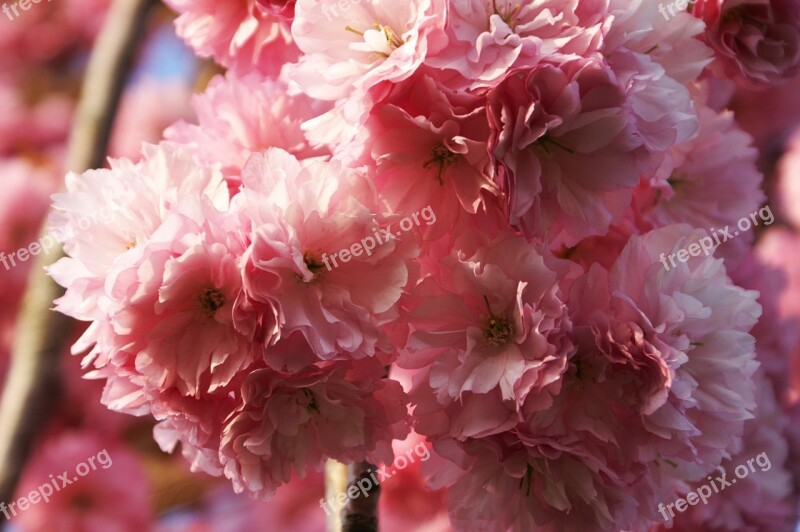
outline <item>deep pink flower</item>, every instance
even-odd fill
[[[486,197],[499,195],[500,191],[491,178],[493,174],[487,149],[489,131],[485,120],[485,108],[456,106],[448,99],[444,90],[431,78],[423,77],[407,87],[407,92],[377,106],[365,124],[362,141],[368,151],[364,161],[375,167],[371,173],[381,198],[399,215],[409,216],[427,207],[436,215],[432,228],[426,230],[426,241],[451,231],[453,226],[463,212],[474,214],[485,205]]]
[[[522,237],[505,237],[488,243],[471,257],[459,259],[456,255],[443,259],[440,272],[423,280],[411,295],[409,354],[402,356],[399,362],[402,367],[427,368],[427,384],[421,387],[415,400],[422,402],[428,386],[443,408],[457,402],[449,411],[458,413],[460,419],[471,419],[470,426],[484,433],[489,425],[501,428],[507,411],[516,412],[524,402],[544,409],[552,404],[552,396],[558,393],[573,345],[568,336],[571,326],[558,286],[558,276],[545,265],[545,261]],[[481,413],[488,414],[490,402],[503,415],[495,420],[482,418]],[[484,404],[483,413],[468,407],[478,402]],[[464,429],[460,436],[476,436],[470,429]],[[424,410],[429,417],[434,404]]]
[[[732,79],[743,85],[752,87],[777,82],[792,76],[800,69],[800,4],[795,0],[700,0],[693,6],[693,13],[706,23],[705,41],[716,51],[716,59],[711,68],[718,76]]]
[[[586,236],[605,232],[614,217],[620,214],[628,202],[629,190],[639,179],[637,148],[641,155],[641,143],[624,109],[625,96],[609,68],[600,61],[578,59],[559,64],[541,64],[526,73],[512,74],[489,94],[489,120],[492,131],[489,150],[497,166],[497,182],[507,195],[509,221],[528,235],[557,237],[563,231],[569,243]]]
[[[237,492],[247,490],[261,497],[268,496],[280,485],[289,481],[293,473],[303,477],[307,471],[318,470],[327,456],[347,462],[369,459],[373,462],[390,462],[392,458],[391,440],[407,435],[405,394],[398,382],[381,378],[385,371],[381,363],[373,358],[355,362],[338,362],[310,369],[295,375],[282,374],[267,369],[255,370],[248,375],[242,390],[242,403],[226,422],[220,448],[220,455],[226,476],[231,479]]]
[[[261,10],[290,24],[294,17],[294,12],[296,0],[256,0],[257,5]]]

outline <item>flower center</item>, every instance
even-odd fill
[[[307,408],[313,411],[318,413],[320,412],[319,408],[317,404],[315,395],[309,390],[303,387],[302,391],[305,396],[307,402],[303,404]]]
[[[451,151],[443,144],[439,143],[432,148],[431,159],[423,164],[423,168],[428,169],[432,167],[437,167],[437,179],[440,185],[444,185],[443,178],[443,174],[446,167],[453,165],[456,161],[456,154]]]
[[[316,275],[316,273],[325,267],[324,263],[317,257],[317,253],[310,251],[305,251],[303,256],[304,262],[306,266],[312,273]]]
[[[497,0],[492,0],[492,6],[493,14],[498,15],[505,23],[508,26],[512,29],[514,29],[514,25],[513,20],[516,15],[521,8],[521,4],[519,3],[515,4],[512,9],[510,5],[505,9],[497,7]]]
[[[214,288],[208,288],[203,291],[199,297],[199,301],[201,308],[206,315],[212,318],[218,310],[224,306],[225,302],[225,297],[220,291]]]
[[[547,155],[552,155],[551,148],[557,148],[567,152],[573,155],[577,153],[575,150],[564,145],[555,140],[551,137],[547,135],[544,135],[535,141],[534,145],[541,147],[545,151]]]
[[[505,316],[498,316],[493,314],[489,305],[488,298],[484,296],[487,308],[489,311],[489,316],[483,328],[483,338],[489,343],[495,346],[501,346],[507,344],[513,336],[514,332],[513,326]]]
[[[350,26],[346,26],[345,30],[356,34],[363,38],[364,43],[355,48],[362,51],[371,52],[381,58],[388,58],[393,51],[405,44],[402,38],[389,26],[377,23],[372,28],[362,32]]]

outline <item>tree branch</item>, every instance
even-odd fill
[[[380,485],[371,479],[369,475],[374,475],[376,467],[368,462],[360,462],[348,465],[348,492],[353,485],[358,489],[358,496],[354,498],[349,498],[348,502],[344,509],[342,521],[342,532],[378,532],[378,505],[380,494]],[[362,493],[362,487],[370,486],[364,489],[366,496]]]
[[[63,256],[59,249],[46,254],[40,254],[33,266],[27,291],[22,304],[10,369],[0,401],[0,502],[8,502],[12,498],[21,473],[38,435],[57,404],[60,392],[59,359],[64,351],[71,329],[71,320],[51,310],[52,301],[64,293],[45,273],[44,268]],[[122,91],[133,61],[136,46],[154,0],[115,0],[108,14],[103,28],[95,43],[87,69],[71,133],[66,166],[68,171],[81,172],[104,165],[110,133]]]

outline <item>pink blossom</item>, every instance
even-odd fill
[[[50,275],[68,290],[56,304],[58,310],[77,319],[90,321],[103,315],[98,302],[104,295],[104,285],[108,276],[122,259],[138,255],[137,247],[146,243],[170,211],[175,210],[200,218],[203,213],[199,206],[207,202],[222,210],[227,209],[229,197],[226,185],[218,170],[202,167],[184,150],[175,145],[165,144],[158,146],[144,145],[142,161],[136,164],[124,159],[110,160],[110,169],[90,170],[81,175],[68,174],[66,178],[66,193],[53,195],[54,212],[51,216],[52,231],[63,239],[67,256],[49,268]]]
[[[696,37],[703,34],[705,27],[704,23],[683,10],[679,11],[672,16],[665,17],[667,3],[642,0],[609,0],[608,13],[613,16],[608,32],[604,38],[604,51],[607,56],[612,56],[617,51],[621,49],[647,55],[661,66],[670,77],[683,84],[688,84],[698,79],[704,68],[713,60],[713,51]]]
[[[571,327],[558,286],[556,273],[549,269],[540,255],[521,237],[507,237],[488,243],[472,257],[461,259],[450,257],[443,260],[438,275],[425,278],[411,295],[409,354],[401,358],[400,366],[416,368],[429,367],[426,386],[419,389],[422,394],[428,385],[443,408],[456,401],[455,411],[463,410],[458,419],[472,418],[471,427],[483,426],[482,434],[490,422],[480,417],[480,412],[466,408],[473,403],[482,402],[484,414],[491,410],[487,405],[496,403],[495,411],[516,411],[525,401],[546,409],[560,389],[561,379],[573,347],[567,335]],[[468,428],[462,436],[474,436]],[[453,430],[460,424],[454,421]]]
[[[725,489],[724,493],[709,498],[706,504],[698,504],[689,508],[686,514],[676,514],[672,531],[725,531],[758,532],[764,530],[789,532],[795,530],[797,519],[797,497],[793,494],[792,477],[787,469],[789,454],[788,443],[784,434],[788,420],[781,410],[770,385],[759,371],[758,376],[758,406],[753,419],[746,421],[742,449],[721,465],[729,478],[735,478],[735,468],[743,464],[749,475]],[[702,481],[687,487],[695,489],[706,481]],[[753,470],[746,467],[751,459]]]
[[[226,228],[226,224],[211,217],[205,224],[197,224],[184,217],[175,216],[167,219],[141,251],[141,257],[128,267],[112,274],[105,282],[110,301],[109,312],[110,324],[118,338],[114,338],[114,345],[103,347],[135,354],[135,366],[153,388],[177,387],[182,394],[197,396],[205,389],[211,392],[231,381],[236,373],[250,364],[258,354],[248,335],[240,333],[234,320],[234,308],[238,299],[244,297],[239,263],[245,244]]]
[[[637,504],[640,487],[636,482],[638,471],[630,470],[623,473],[602,454],[593,454],[581,441],[574,438],[556,439],[545,436],[509,432],[497,436],[469,441],[458,448],[446,442],[433,448],[451,459],[453,463],[431,461],[426,464],[437,469],[433,476],[434,488],[442,484],[450,484],[448,499],[451,520],[456,530],[490,532],[538,530],[554,531],[566,528],[580,530],[626,530],[643,523],[637,519],[637,510],[647,512],[648,508]]]
[[[642,154],[641,143],[624,109],[625,96],[608,67],[596,60],[575,59],[559,64],[542,63],[526,73],[509,76],[489,94],[489,119],[492,132],[489,148],[497,167],[497,180],[507,195],[509,221],[527,235],[543,236],[546,230],[554,237],[564,231],[568,245],[583,237],[606,231],[614,217],[619,216],[629,201],[630,189],[637,181],[639,158]]]
[[[360,95],[381,82],[398,83],[406,79],[418,69],[427,56],[441,49],[448,42],[442,28],[447,17],[447,3],[443,0],[392,0],[379,4],[371,2],[350,2],[348,9],[340,9],[337,4],[331,4],[324,0],[298,0],[295,10],[296,16],[291,30],[297,44],[304,54],[298,65],[290,71],[290,77],[304,92],[318,99],[335,100],[350,95],[354,89]]]
[[[676,145],[668,151],[666,158],[652,180],[643,182],[636,191],[634,201],[640,228],[644,231],[677,223],[686,223],[713,234],[713,230],[730,229],[730,233],[740,233],[737,238],[725,243],[720,251],[728,260],[729,267],[746,252],[753,239],[753,233],[738,230],[737,225],[741,218],[749,219],[750,214],[762,212],[761,225],[769,222],[768,211],[760,211],[766,198],[761,189],[762,175],[756,165],[758,152],[752,145],[753,139],[735,125],[733,113],[727,111],[716,112],[705,106],[699,106],[700,128],[698,133],[686,142]]]
[[[464,77],[464,88],[476,89],[493,87],[505,77],[507,71],[512,68],[533,66],[542,59],[555,54],[571,54],[587,57],[597,53],[602,48],[604,28],[607,24],[604,0],[588,2],[553,0],[536,3],[521,3],[510,0],[467,0],[451,3],[447,28],[448,46],[426,60],[426,64]]]
[[[572,287],[579,335],[587,342],[579,345],[574,361],[581,379],[603,384],[605,398],[638,414],[638,427],[627,425],[624,434],[629,441],[637,438],[637,459],[646,462],[656,459],[669,459],[682,466],[673,473],[693,477],[715,467],[726,453],[737,449],[743,421],[749,418],[754,405],[752,375],[758,365],[754,360],[754,338],[748,334],[762,312],[755,293],[734,286],[727,276],[721,259],[699,256],[668,270],[662,264],[664,256],[697,240],[703,233],[682,225],[675,225],[640,236],[633,236],[608,274],[598,266],[591,267],[587,276]],[[612,437],[609,428],[624,426],[610,419],[593,426],[606,438]],[[576,423],[591,423],[590,418],[584,418]]]
[[[485,108],[456,106],[448,100],[443,89],[431,78],[423,77],[408,86],[407,93],[377,107],[364,125],[364,136],[365,149],[370,150],[365,160],[376,167],[373,173],[378,192],[395,213],[408,216],[428,206],[436,215],[437,223],[426,232],[428,239],[450,231],[462,212],[474,214],[483,206],[486,196],[501,194],[492,180],[492,172],[487,147],[489,131],[485,120]],[[424,115],[419,114],[421,102],[425,103]]]
[[[307,471],[319,469],[327,456],[347,462],[369,459],[373,462],[388,462],[392,460],[391,440],[407,435],[405,397],[398,382],[380,378],[385,373],[381,363],[373,358],[352,363],[340,362],[313,368],[296,375],[281,374],[267,369],[255,370],[248,375],[242,391],[242,403],[226,422],[220,448],[220,456],[227,477],[231,479],[237,492],[247,490],[261,497],[269,495],[280,485],[289,481],[293,472],[303,478]]]
[[[414,280],[415,270],[411,262],[417,252],[416,244],[409,239],[390,238],[368,253],[360,243],[367,236],[374,240],[380,229],[392,223],[378,212],[374,191],[359,172],[343,168],[337,162],[308,161],[303,165],[287,152],[274,148],[263,154],[252,155],[243,172],[244,189],[234,200],[245,231],[249,231],[250,244],[246,254],[243,274],[246,294],[251,301],[274,306],[278,310],[282,337],[287,337],[295,331],[301,332],[319,358],[326,360],[342,355],[358,357],[375,355],[376,350],[391,351],[391,343],[382,326],[397,318],[399,300],[407,285]],[[355,243],[361,246],[362,251],[349,251]]]
[[[310,147],[300,125],[326,108],[303,95],[287,96],[285,85],[279,81],[263,80],[258,75],[252,74],[240,77],[230,73],[226,77],[218,76],[212,79],[204,93],[193,97],[193,106],[197,114],[197,125],[182,121],[175,123],[165,131],[165,137],[179,143],[204,163],[221,165],[224,175],[237,190],[240,183],[240,175],[246,161],[253,152],[260,152],[272,147],[284,149],[301,159],[325,154]]]
[[[717,76],[733,79],[742,85],[751,87],[778,82],[793,75],[800,69],[800,4],[795,0],[700,0],[693,6],[693,13],[706,23],[705,41],[716,51],[716,58],[711,67]]]
[[[177,32],[196,52],[200,57],[211,58],[238,74],[254,71],[266,76],[276,76],[284,63],[295,60],[298,54],[286,23],[273,15],[262,10],[255,0],[232,1],[228,0],[170,0],[166,3],[180,15],[175,21]]]

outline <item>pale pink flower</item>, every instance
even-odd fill
[[[377,350],[392,351],[390,339],[382,327],[397,318],[400,296],[416,275],[411,260],[416,257],[417,245],[409,238],[395,236],[392,221],[379,213],[374,192],[365,177],[356,171],[344,168],[336,162],[308,161],[302,164],[285,151],[274,148],[263,154],[252,155],[243,172],[243,191],[234,198],[244,231],[248,232],[250,244],[245,257],[244,274],[245,290],[249,300],[278,308],[282,338],[296,331],[301,332],[319,358],[328,360],[338,356],[372,356]],[[364,238],[370,238],[375,245],[369,250]],[[389,227],[390,236],[380,229]]]
[[[446,20],[448,5],[444,0],[391,0],[384,2],[369,0],[348,3],[348,9],[341,9],[339,5],[325,0],[297,0],[292,33],[298,46],[304,54],[297,66],[290,71],[290,78],[306,93],[318,99],[334,100],[348,96],[355,90],[358,95],[383,82],[398,83],[408,78],[418,69],[427,56],[436,52],[446,45],[447,39],[442,29]]]
[[[53,234],[63,242],[67,256],[49,268],[50,275],[68,290],[56,303],[56,309],[77,319],[90,321],[103,316],[98,300],[103,297],[105,280],[118,262],[137,253],[135,248],[147,242],[169,212],[176,211],[202,219],[201,204],[208,202],[220,210],[227,209],[229,197],[223,177],[217,169],[203,167],[184,150],[170,143],[158,146],[148,145],[143,146],[143,160],[136,164],[124,159],[110,161],[110,169],[91,170],[80,175],[69,173],[66,178],[66,193],[56,194],[53,199],[54,212],[50,220]]]
[[[148,484],[144,469],[135,455],[118,443],[84,432],[65,432],[49,437],[35,453],[25,470],[16,493],[17,498],[27,496],[42,485],[55,482],[59,489],[53,489],[48,502],[41,500],[13,518],[13,522],[22,532],[73,532],[78,530],[88,532],[141,532],[150,526],[152,515],[148,494]],[[77,468],[82,462],[88,470],[85,476],[77,477]],[[70,484],[66,486],[56,477],[66,471]],[[89,462],[91,458],[94,464],[94,469]]]
[[[181,144],[204,163],[221,165],[225,177],[238,189],[242,168],[252,153],[264,151],[272,147],[281,148],[301,159],[325,154],[310,147],[300,126],[303,122],[324,111],[326,107],[303,95],[287,96],[285,85],[279,81],[263,80],[256,73],[239,77],[229,72],[226,77],[218,76],[212,79],[204,92],[193,97],[192,101],[197,117],[197,125],[181,121],[174,124],[165,131],[165,137]]]
[[[716,51],[716,58],[710,68],[720,77],[727,77],[746,87],[775,83],[792,76],[800,69],[800,4],[795,0],[700,0],[693,6],[693,14],[704,21],[707,27],[704,39]]]
[[[289,482],[293,473],[303,478],[307,471],[318,470],[327,456],[345,462],[369,460],[374,463],[392,461],[391,439],[404,437],[407,433],[405,396],[398,382],[381,378],[386,371],[377,359],[367,359],[356,362],[335,362],[292,375],[279,373],[266,369],[255,370],[248,375],[242,389],[242,403],[226,422],[220,447],[220,456],[226,476],[231,479],[236,492],[246,490],[260,497],[268,497],[279,485]]]
[[[458,443],[445,438],[434,441],[434,450],[452,463],[431,463],[432,487],[449,486],[450,515],[456,528],[466,530],[557,530],[565,527],[592,530],[636,530],[658,519],[657,504],[668,497],[675,482],[700,479],[737,449],[744,420],[750,417],[754,406],[752,374],[755,370],[753,339],[746,333],[760,315],[755,295],[731,284],[719,259],[699,258],[668,272],[659,263],[659,251],[676,249],[698,235],[687,226],[676,226],[632,238],[609,273],[597,264],[572,285],[570,304],[575,316],[577,351],[562,378],[562,388],[551,407],[542,410],[535,402],[522,405],[523,418],[504,432]]]
[[[795,530],[798,516],[797,505],[798,501],[792,485],[792,478],[788,469],[789,450],[785,432],[788,420],[777,403],[772,388],[760,371],[757,376],[758,405],[754,418],[745,422],[742,449],[735,455],[721,464],[729,479],[736,478],[736,468],[742,466],[747,470],[748,475],[725,489],[724,493],[708,498],[707,504],[698,504],[689,508],[685,514],[676,513],[676,517],[671,520],[675,525],[668,530],[681,532],[700,531],[758,532],[766,530],[778,532],[790,532]],[[688,489],[696,489],[707,481],[702,481],[685,487],[681,492],[682,497]],[[719,475],[719,471],[715,472],[709,471],[713,477]],[[752,469],[746,464],[752,460]]]
[[[762,313],[754,292],[742,290],[730,281],[721,260],[700,255],[667,270],[663,263],[665,256],[698,240],[704,233],[684,225],[675,225],[640,236],[633,236],[608,274],[598,265],[593,266],[585,278],[573,285],[571,305],[577,311],[574,320],[582,341],[573,360],[582,381],[599,383],[608,404],[604,411],[614,410],[619,417],[623,405],[637,420],[635,425],[610,419],[597,421],[595,428],[606,438],[636,440],[636,459],[646,463],[656,459],[655,467],[664,467],[662,460],[670,460],[681,467],[663,470],[687,479],[700,478],[730,452],[737,450],[743,420],[750,418],[754,406],[752,374],[758,366],[754,359],[754,338],[748,333]],[[593,423],[585,412],[573,421],[579,426]]]
[[[252,313],[258,314],[263,309],[246,307],[241,313],[243,329],[238,331],[233,312],[242,293],[241,260],[246,244],[238,235],[235,217],[227,215],[228,193],[220,172],[203,167],[174,145],[145,146],[143,160],[135,165],[125,160],[111,160],[111,170],[98,170],[67,177],[67,193],[55,196],[54,228],[64,235],[67,256],[49,269],[51,275],[68,290],[57,302],[58,311],[93,323],[73,348],[75,353],[92,348],[84,363],[102,371],[96,376],[110,378],[105,398],[119,410],[141,411],[148,399],[142,395],[150,390],[175,388],[183,394],[197,396],[226,384],[260,353],[252,342],[257,331],[246,318]],[[263,331],[274,331],[274,312],[263,315],[273,318],[272,326],[265,322]]]
[[[458,88],[478,89],[492,87],[503,79],[510,68],[530,67],[552,54],[571,54],[588,57],[599,52],[603,44],[603,30],[607,25],[605,0],[586,2],[554,0],[532,3],[522,3],[511,0],[467,0],[451,3],[447,30],[449,45],[426,60],[426,64],[463,77],[463,81],[457,84]],[[448,85],[454,85],[453,80],[447,80]]]
[[[200,57],[212,58],[220,64],[239,74],[255,71],[265,76],[277,76],[284,63],[294,61],[299,54],[292,41],[288,26],[285,22],[261,9],[255,0],[167,0],[167,4],[180,15],[175,21],[177,32],[195,51]]]
[[[761,189],[762,175],[756,165],[758,152],[752,145],[752,137],[738,128],[730,111],[717,112],[703,105],[699,109],[700,129],[689,141],[675,145],[669,152],[653,179],[643,182],[636,191],[634,202],[642,231],[677,223],[686,223],[713,234],[713,230],[728,230],[731,240],[723,246],[728,259],[740,258],[753,238],[753,231],[741,231],[737,224],[743,217],[753,226],[752,213],[764,213],[755,218],[759,225],[770,223],[770,211],[760,211],[766,198]]]
[[[113,355],[118,351],[135,354],[135,368],[153,388],[176,388],[184,395],[198,396],[205,391],[211,392],[229,383],[237,373],[256,359],[261,353],[252,342],[252,337],[239,331],[234,320],[234,309],[239,299],[244,297],[240,265],[245,246],[231,225],[211,214],[205,223],[199,224],[183,216],[175,215],[165,220],[131,264],[112,273],[106,281],[110,325],[116,335],[111,346],[101,341],[104,356]]]
[[[683,84],[687,84],[697,80],[703,70],[713,60],[713,50],[696,38],[705,31],[705,24],[685,11],[678,11],[673,16],[668,13],[667,8],[670,4],[666,2],[654,2],[646,0],[610,0],[608,10],[613,19],[607,34],[604,39],[604,53],[609,57],[621,48],[641,54],[645,54],[663,67],[668,76]]]
[[[651,182],[637,192],[637,201],[641,203],[642,216],[653,226],[657,227],[684,222],[698,228],[721,228],[727,225],[735,225],[740,218],[757,210],[766,198],[760,188],[762,177],[756,166],[757,151],[752,145],[752,137],[739,129],[734,121],[733,113],[726,111],[719,113],[703,105],[699,110],[700,127],[696,135],[686,142],[676,145],[668,152],[668,156]]]

